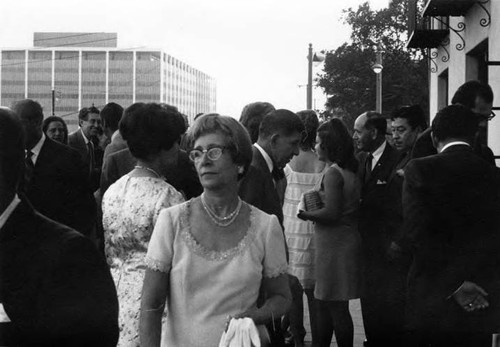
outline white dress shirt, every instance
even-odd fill
[[[42,132],[42,136],[41,138],[38,142],[31,150],[31,151],[33,154],[31,157],[31,159],[33,163],[33,165],[35,165],[40,153],[42,147],[46,139],[45,133],[44,135]]]
[[[470,144],[466,142],[462,141],[454,141],[447,144],[441,149],[440,153],[444,151],[446,149],[452,146],[459,145],[465,145],[470,147]]]
[[[385,140],[374,152],[372,152],[373,159],[372,160],[372,170],[373,170],[378,162],[384,151],[386,147],[387,143]]]

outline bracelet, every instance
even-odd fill
[[[143,312],[152,312],[160,310],[163,310],[165,306],[165,304],[161,304],[159,307],[150,309],[142,309],[141,307],[140,311]]]

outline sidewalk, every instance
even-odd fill
[[[363,347],[363,342],[365,339],[364,327],[363,326],[361,309],[360,300],[359,299],[355,300],[350,300],[350,311],[353,319],[354,327],[354,347]],[[309,314],[307,306],[307,302],[304,302],[304,316],[305,314],[304,323],[305,327],[307,331],[307,334],[305,338],[306,346],[309,347],[311,346],[311,340],[309,318]],[[331,346],[338,346],[335,340],[335,336],[333,336]]]

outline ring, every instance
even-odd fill
[[[474,305],[471,303],[469,303],[468,306],[471,307]]]

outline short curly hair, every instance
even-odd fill
[[[122,136],[127,142],[129,148],[133,156],[139,159],[147,160],[158,153],[162,150],[169,150],[179,138],[181,129],[178,125],[178,112],[174,109],[168,109],[157,103],[136,103],[126,108],[119,124],[119,129]]]
[[[255,102],[247,105],[243,108],[240,118],[240,122],[249,132],[252,143],[257,142],[259,134],[259,128],[262,121],[266,115],[275,110],[275,107],[271,104],[267,102]]]
[[[227,138],[227,146],[229,147],[232,159],[238,165],[242,165],[244,169],[243,173],[238,175],[238,179],[241,179],[246,173],[252,161],[252,145],[250,137],[247,130],[234,118],[226,116],[222,116],[218,114],[213,113],[211,114],[205,114],[199,117],[189,129],[188,134],[192,144],[201,136],[218,132],[222,133]]]

